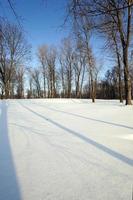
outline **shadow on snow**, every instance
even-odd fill
[[[40,114],[36,112],[30,108],[26,106],[19,102],[23,107],[37,116],[45,120],[59,128],[63,129],[64,130],[70,134],[77,137],[83,141],[94,146],[96,148],[102,151],[119,160],[131,166],[133,166],[133,160],[129,158],[126,156],[122,155],[122,154],[115,151],[105,146],[104,145],[97,142],[85,136],[80,133],[70,129],[59,123],[51,119]]]
[[[7,106],[6,101],[2,101],[1,105],[2,113],[1,111],[0,122],[0,200],[21,200],[21,194],[18,181],[15,167],[11,150],[11,148],[8,133],[8,127],[7,110]]]
[[[77,114],[72,113],[60,110],[53,108],[43,105],[42,107],[44,107],[49,110],[54,111],[68,115],[84,119],[92,121],[99,122],[104,124],[111,125],[119,127],[133,130],[133,127],[128,126],[121,124],[119,124],[115,123],[102,120],[88,117]],[[35,105],[39,106],[41,105],[37,105],[38,104],[32,102],[32,104],[36,104]]]

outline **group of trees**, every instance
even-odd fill
[[[28,91],[28,97],[47,97],[49,98],[62,97],[66,98],[77,97],[77,98],[82,97],[83,92],[83,88],[85,81],[86,77],[87,67],[86,57],[74,43],[72,39],[69,37],[62,40],[62,44],[58,49],[58,50],[54,47],[43,45],[38,48],[37,56],[38,58],[38,67],[36,68],[29,69],[28,72],[29,85],[31,85]]]
[[[20,28],[4,20],[0,20],[0,94],[1,98],[21,98],[25,97],[30,98],[54,98],[58,97],[69,98],[73,97],[80,98],[91,98],[94,103],[96,98],[119,99],[122,103],[124,98],[127,104],[132,104],[131,100],[133,95],[133,40],[132,36],[133,26],[133,4],[132,0],[69,0],[67,11],[72,27],[72,36],[66,38],[61,41],[61,45],[58,48],[46,45],[38,46],[37,55],[38,63],[37,67],[27,67],[25,62],[29,55],[30,48],[25,41],[23,32]],[[106,72],[104,78],[100,79],[99,74],[102,67],[98,62],[91,46],[90,41],[94,34],[103,36],[106,43],[105,47],[113,59],[113,67]]]
[[[96,30],[98,34],[104,35],[106,39],[108,47],[116,59],[117,69],[118,67],[119,87],[119,98],[122,103],[122,77],[124,73],[124,96],[126,100],[126,104],[132,104],[131,100],[131,96],[132,88],[130,59],[131,55],[132,47],[133,15],[133,0],[104,0],[106,1],[100,0],[70,0],[68,7],[69,15],[71,16],[73,27],[75,34],[82,38],[82,41],[84,41],[84,47],[89,50],[89,44],[90,34],[95,32]],[[94,68],[89,64],[91,78],[92,96],[93,98],[93,76],[91,72]],[[88,62],[90,61],[91,55],[90,51],[88,51]]]
[[[92,83],[90,71],[90,68],[86,54],[86,52],[82,51],[81,45],[79,45],[79,40],[74,43],[74,40],[69,37],[62,40],[62,46],[58,47],[58,51],[53,47],[49,47],[45,45],[39,47],[37,55],[38,59],[38,67],[33,69],[33,68],[29,70],[28,80],[29,80],[28,98],[41,97],[54,98],[58,97],[69,98],[71,97],[76,98],[92,98]],[[123,69],[121,69],[121,77],[119,69],[117,65],[106,71],[104,78],[100,78],[99,74],[102,67],[93,56],[93,80],[95,95],[94,97],[108,99],[120,99],[120,102],[123,102],[124,97],[124,76]],[[132,90],[133,90],[133,79],[132,75],[133,65],[131,64],[130,70]]]
[[[23,35],[22,31],[15,25],[11,24],[7,21],[1,18],[0,23],[0,94],[1,98],[13,98],[15,97],[20,98],[24,97],[24,62],[26,58],[27,60],[29,53],[29,47],[26,42]]]

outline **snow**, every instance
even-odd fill
[[[94,105],[90,100],[70,99],[33,99],[31,100],[10,100],[0,101],[0,200],[89,200],[126,200],[131,199],[132,194],[133,174],[133,107],[124,105],[115,100],[111,101],[97,100]]]

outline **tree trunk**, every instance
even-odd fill
[[[46,79],[44,74],[43,77],[44,75],[43,80],[43,84],[44,90],[43,94],[44,92],[43,97],[46,98]]]
[[[124,69],[124,73],[125,87],[125,93],[126,105],[132,105],[132,103],[131,99],[132,101],[131,96],[131,83],[129,71],[128,64],[128,51],[126,47],[124,50],[123,48],[123,57]]]
[[[10,94],[9,89],[10,91],[9,86],[10,88],[9,84],[9,80],[5,85],[5,99],[8,99],[10,95],[8,94]]]
[[[95,103],[95,95],[96,97],[95,88],[95,83],[93,79],[93,73],[91,68],[90,72],[90,76],[91,86],[91,98],[93,103]]]
[[[122,86],[121,73],[121,66],[120,59],[118,51],[117,50],[117,55],[118,67],[118,71],[119,85],[119,97],[120,103],[123,103],[123,99],[122,90]]]

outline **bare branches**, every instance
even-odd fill
[[[5,98],[8,98],[13,96],[14,95],[13,93],[15,89],[14,86],[16,84],[17,72],[20,72],[22,67],[26,62],[29,52],[30,49],[26,42],[22,32],[18,28],[17,26],[13,25],[6,21],[3,21],[1,24],[1,29],[3,34],[4,32],[4,37],[1,37],[0,46],[0,81],[2,84],[3,90],[3,94]]]
[[[112,40],[114,43],[114,37],[115,39],[115,46],[119,44],[120,48],[122,48],[122,52],[124,71],[125,88],[126,104],[131,104],[131,84],[129,70],[129,51],[131,40],[131,32],[133,28],[133,2],[130,0],[123,0],[119,1],[115,0],[104,0],[106,1],[98,0],[70,0],[71,4],[69,4],[69,9],[70,15],[73,21],[73,28],[76,28],[75,24],[77,25],[80,31],[78,31],[78,36],[79,34],[83,41],[84,38],[84,40],[87,48],[89,53],[89,37],[88,36],[94,29],[98,31],[98,33],[103,34],[107,37],[108,41],[112,43],[113,45]],[[116,52],[117,56],[119,53],[117,50]],[[90,68],[90,74],[92,71],[90,66]],[[113,32],[115,32],[115,35],[112,35]],[[92,56],[88,56],[89,59]],[[89,65],[91,66],[91,62]]]
[[[22,29],[22,24],[21,26],[20,20],[18,16],[16,11],[15,10],[15,9],[11,0],[7,0],[8,3],[15,17],[18,24],[21,29]]]

